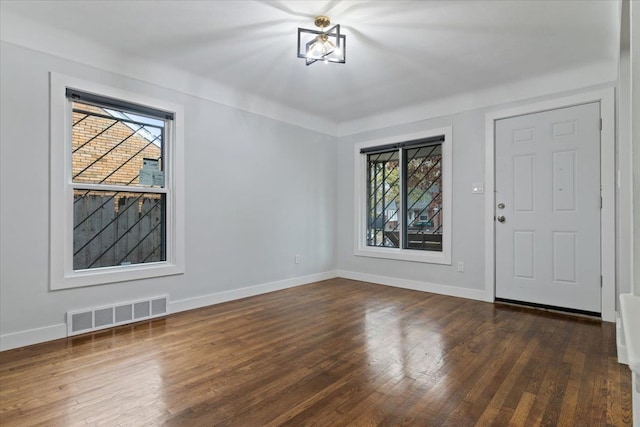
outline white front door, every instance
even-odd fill
[[[525,302],[597,313],[601,313],[600,170],[600,104],[597,102],[498,120],[495,123],[496,174],[495,179],[496,298]]]

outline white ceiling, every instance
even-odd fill
[[[117,52],[133,55],[142,60],[235,90],[242,97],[250,97],[283,106],[288,112],[304,114],[337,126],[404,111],[410,108],[473,95],[477,98],[489,93],[492,88],[527,86],[531,89],[522,93],[532,97],[554,89],[553,76],[589,75],[585,83],[615,79],[620,45],[620,2],[615,0],[561,1],[224,1],[4,1],[0,2],[3,19],[3,39],[13,41],[10,24],[18,19],[75,36]],[[307,67],[296,55],[297,27],[313,28],[313,17],[326,14],[347,34],[347,64],[314,64]],[[33,36],[31,43],[44,43]]]

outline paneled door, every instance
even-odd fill
[[[601,313],[600,162],[600,103],[586,104],[503,119],[495,121],[496,190],[495,223],[496,298],[597,313]]]

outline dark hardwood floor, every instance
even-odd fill
[[[622,426],[631,424],[631,381],[628,367],[617,364],[614,324],[340,279],[332,280],[177,314],[162,319],[0,353],[0,426],[148,425],[205,426],[345,425],[476,426]]]

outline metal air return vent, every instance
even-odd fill
[[[102,306],[67,312],[66,318],[67,326],[67,336],[71,336],[144,320],[165,316],[169,314],[169,299],[168,295],[162,295],[153,297],[148,299],[119,303],[107,306]]]

